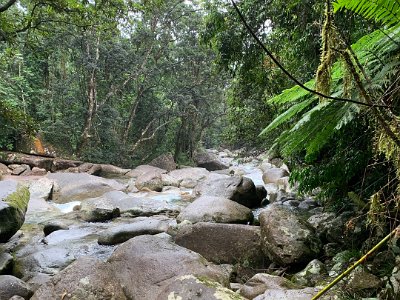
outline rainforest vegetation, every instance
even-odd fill
[[[315,193],[336,211],[352,205],[367,214],[378,233],[394,220],[399,198],[398,194],[400,132],[399,105],[400,3],[395,0],[338,0],[334,1],[296,0],[243,0],[237,3],[238,12],[230,1],[218,0],[134,0],[2,0],[0,5],[0,147],[4,150],[19,150],[21,140],[38,136],[60,156],[130,167],[147,161],[162,153],[171,152],[179,163],[189,164],[195,150],[202,147],[244,148],[250,151],[269,151],[271,157],[282,157],[292,169],[291,180],[298,183],[299,193]]]

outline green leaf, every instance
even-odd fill
[[[303,101],[299,103],[293,105],[283,113],[281,114],[272,121],[259,135],[262,135],[267,133],[276,128],[280,125],[286,122],[312,104],[315,100],[315,98],[311,98]]]
[[[333,5],[335,13],[340,10],[345,9],[349,10],[362,16],[367,19],[374,20],[383,24],[390,26],[394,25],[400,21],[400,3],[396,0],[376,0],[372,1],[368,0],[337,0]]]

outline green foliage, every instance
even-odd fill
[[[284,132],[278,139],[283,155],[288,156],[305,150],[306,160],[310,161],[315,160],[323,146],[328,143],[335,133],[354,119],[356,115],[363,111],[361,107],[355,104],[335,101],[321,102],[307,111],[292,125],[290,129]],[[376,31],[360,39],[352,47],[360,62],[371,77],[371,81],[366,81],[367,86],[371,87],[378,86],[382,87],[396,71],[398,64],[396,57],[392,55],[399,48],[395,40],[399,38],[397,33],[400,28],[396,27],[385,32]],[[313,103],[309,98],[317,100],[315,95],[311,95],[306,91],[297,86],[287,90],[269,100],[270,102],[283,105],[292,102],[292,106],[281,114],[262,131],[262,134],[267,132],[286,122],[291,121],[293,116],[303,111]],[[340,62],[333,64],[332,73],[333,96],[342,96],[346,92],[344,88],[344,75],[346,70]],[[353,87],[351,96],[361,97]],[[314,83],[314,79],[305,84],[310,86]],[[383,75],[381,69],[384,64],[385,72]],[[379,52],[379,58],[374,54]],[[377,62],[381,67],[376,67]]]
[[[400,3],[395,0],[377,0],[373,1],[363,0],[336,0],[334,3],[334,10],[337,11],[345,9],[352,11],[364,17],[364,18],[373,20],[384,24],[390,26],[397,24],[400,20]]]
[[[349,194],[354,193],[359,198],[364,201],[388,182],[396,175],[392,171],[392,166],[382,158],[374,158],[374,145],[370,142],[374,135],[365,117],[363,118],[358,117],[348,125],[344,126],[334,134],[332,139],[323,148],[317,158],[308,164],[304,162],[301,154],[291,158],[292,171],[290,180],[299,184],[298,188],[300,193],[310,193],[320,189],[319,198],[327,200],[327,204],[338,210],[351,206],[355,203],[349,198]],[[390,195],[390,188],[386,191]],[[382,174],[388,174],[383,177]]]
[[[34,121],[28,114],[30,104],[40,96],[41,90],[35,90],[36,86],[33,80],[32,70],[27,66],[22,54],[16,51],[11,48],[3,47],[3,51],[0,55],[0,72],[2,76],[0,78],[0,126],[1,130],[0,141],[0,147],[11,150],[14,146],[17,139],[23,135],[32,135],[37,128],[37,124]]]

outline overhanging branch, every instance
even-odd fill
[[[286,75],[299,86],[303,89],[311,93],[324,98],[332,100],[344,102],[348,102],[364,106],[371,107],[378,107],[389,108],[389,106],[385,105],[371,104],[355,100],[345,98],[335,97],[321,93],[315,90],[309,88],[302,83],[287,70],[272,53],[261,41],[249,25],[241,12],[238,7],[234,0],[231,0],[231,2],[242,22],[248,31],[258,44],[271,59],[279,68]]]
[[[2,6],[0,6],[0,13],[5,11],[9,9],[12,5],[16,3],[16,0],[9,0],[7,3]]]

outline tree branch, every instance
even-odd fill
[[[311,93],[324,98],[337,101],[348,102],[369,107],[379,107],[390,108],[386,105],[380,105],[371,103],[367,103],[355,100],[337,97],[332,96],[323,94],[315,90],[311,89],[307,87],[296,78],[287,70],[283,66],[266,47],[261,41],[249,25],[241,12],[236,4],[234,0],[231,0],[231,2],[242,22],[248,31],[255,40],[264,51],[271,59],[283,72],[286,75],[299,86],[303,89]]]
[[[5,11],[9,9],[11,6],[15,4],[17,0],[9,0],[7,3],[0,7],[0,13]]]

